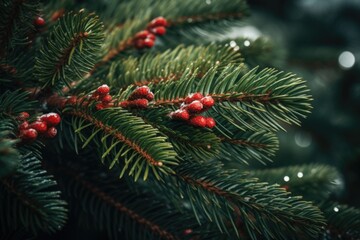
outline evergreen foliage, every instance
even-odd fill
[[[237,49],[228,45],[229,39],[223,37],[214,40],[197,38],[204,32],[221,35],[248,15],[248,8],[244,0],[168,1],[149,1],[143,0],[82,2],[69,0],[40,3],[36,1],[0,0],[0,44],[0,236],[20,238],[22,234],[36,236],[55,236],[63,227],[75,222],[77,227],[105,233],[108,239],[254,239],[317,239],[335,227],[350,236],[359,236],[358,211],[346,206],[340,217],[355,219],[353,224],[347,225],[337,219],[329,209],[334,208],[323,203],[338,186],[336,182],[341,178],[335,168],[322,165],[308,165],[279,169],[255,170],[255,161],[268,165],[280,145],[276,133],[290,125],[298,125],[310,113],[312,97],[304,80],[295,74],[271,68],[271,58],[278,54],[269,40],[259,39],[251,42],[252,49]],[[215,119],[216,127],[196,127],[188,122],[172,119],[170,113],[180,108],[186,109],[185,102],[195,92],[215,99],[215,105],[191,115],[201,114]],[[139,41],[138,32],[146,29],[154,31],[148,23],[158,16],[166,17],[166,36],[155,36],[155,46],[147,48],[137,45]],[[52,128],[53,136],[46,132],[30,140],[25,138],[20,125],[31,121],[30,128],[36,128],[34,122],[46,123],[46,131]],[[140,96],[146,102],[146,106],[126,107],[139,86],[148,86],[154,97]],[[301,170],[305,177],[289,184],[290,192],[278,184],[286,172],[292,179]],[[61,122],[58,126],[43,119],[49,112],[61,114]],[[44,17],[47,26],[38,26],[33,20],[40,15]],[[25,120],[18,117],[23,112],[28,112],[31,116]],[[239,45],[247,38],[230,39]]]

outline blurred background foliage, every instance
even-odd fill
[[[360,181],[360,127],[359,123],[360,115],[360,1],[354,0],[305,0],[301,1],[291,0],[276,0],[272,1],[260,0],[249,0],[252,16],[230,34],[251,39],[272,39],[269,43],[268,56],[262,58],[265,64],[294,72],[304,77],[307,81],[314,99],[312,114],[302,123],[302,127],[287,127],[287,133],[280,133],[280,149],[274,159],[274,163],[267,167],[259,165],[258,168],[281,167],[306,163],[324,163],[334,166],[341,172],[343,179],[339,183],[344,188],[333,197],[343,203],[359,207],[360,203],[359,185]],[[247,46],[249,51],[252,46]],[[285,181],[278,184],[286,184]]]

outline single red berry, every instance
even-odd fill
[[[75,96],[71,96],[71,97],[67,99],[66,104],[71,105],[75,105],[77,101],[77,97]]]
[[[133,100],[141,98],[146,98],[146,97],[150,92],[150,90],[148,86],[143,86],[136,88],[129,97],[128,99],[131,100]]]
[[[214,107],[215,102],[213,98],[211,96],[207,96],[205,97],[200,100],[204,107],[205,108],[207,109],[212,107],[213,105]]]
[[[52,14],[51,19],[52,21],[56,21],[57,20],[64,15],[65,10],[63,8],[61,9],[56,11]]]
[[[192,229],[185,229],[183,233],[184,235],[188,235],[192,233],[193,232]]]
[[[18,116],[17,119],[21,121],[24,121],[29,118],[30,114],[29,116],[29,113],[25,112],[21,112]]]
[[[39,133],[43,133],[47,131],[48,127],[47,128],[47,123],[44,121],[38,120],[30,124],[30,128],[36,129],[35,130]]]
[[[51,127],[46,131],[45,136],[49,138],[54,138],[57,134],[57,129],[55,127]]]
[[[144,30],[139,32],[135,35],[135,39],[143,39],[147,38],[150,33],[148,30]]]
[[[144,42],[144,40],[143,39],[139,39],[135,41],[134,44],[135,48],[140,49],[144,48],[145,47]]]
[[[132,101],[129,101],[129,105],[128,106],[132,108],[145,109],[147,108],[148,104],[148,100],[146,99],[136,99]]]
[[[97,110],[101,110],[105,108],[105,107],[102,103],[98,103],[98,105],[97,103],[95,107],[96,109]]]
[[[144,46],[148,48],[150,48],[154,46],[154,40],[153,40],[149,38],[148,38],[144,40]]]
[[[38,134],[38,132],[34,129],[33,128],[29,128],[29,129],[24,130],[20,132],[20,135],[21,139],[26,140],[35,140],[37,138]]]
[[[35,25],[39,26],[40,27],[45,25],[45,20],[41,17],[38,16],[35,20]]]
[[[120,107],[124,108],[128,108],[129,104],[129,101],[123,101],[120,103]]]
[[[150,93],[150,88],[147,86],[142,86],[137,88],[134,90],[134,94],[135,93],[141,96],[145,96],[148,95],[149,91]]]
[[[20,130],[24,130],[29,128],[29,123],[26,121],[25,121],[19,125],[18,129]]]
[[[189,112],[194,113],[198,113],[203,109],[203,105],[200,101],[196,100],[192,102],[187,106],[186,110],[187,109]]]
[[[185,103],[188,104],[194,101],[195,100],[200,100],[204,97],[203,96],[200,92],[196,92],[196,93],[191,94],[185,98]]]
[[[60,115],[56,113],[47,113],[49,114],[42,115],[40,118],[41,121],[45,121],[49,127],[58,125],[60,123],[61,119]]]
[[[148,101],[152,101],[154,98],[154,94],[151,92],[149,92],[145,97]]]
[[[204,116],[198,115],[200,116],[194,116],[190,118],[189,123],[191,125],[198,127],[202,127],[202,128],[206,126],[206,118]]]
[[[153,33],[149,33],[146,38],[153,40],[157,39],[156,38],[156,37]]]
[[[151,32],[156,35],[161,36],[165,34],[166,32],[166,28],[162,26],[158,26],[160,27],[155,27],[150,29]]]
[[[111,102],[112,98],[111,95],[107,94],[109,95],[105,95],[101,100],[103,103],[107,103]]]
[[[110,89],[108,85],[104,84],[102,85],[101,86],[97,88],[96,92],[101,95],[105,95],[109,93]]]
[[[150,28],[160,26],[166,27],[168,24],[167,20],[163,17],[161,16],[159,17],[158,17],[154,19],[149,23],[149,27],[152,27]]]
[[[206,127],[211,129],[216,126],[216,124],[215,120],[211,117],[207,117],[206,120]]]
[[[187,110],[176,110],[176,111],[171,113],[170,116],[172,119],[179,120],[183,120],[185,121],[189,119],[190,117],[190,116]]]
[[[195,92],[197,93],[193,93],[191,97],[193,101],[196,100],[200,100],[204,97],[203,96],[200,92]]]

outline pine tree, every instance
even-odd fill
[[[318,239],[330,232],[352,240],[360,236],[359,210],[329,201],[329,194],[337,188],[336,181],[339,177],[337,170],[329,166],[316,164],[274,169],[254,170],[254,163],[270,164],[279,146],[277,133],[292,124],[298,125],[310,113],[312,98],[304,80],[295,74],[266,67],[274,53],[267,48],[269,43],[264,39],[229,38],[225,33],[242,22],[249,13],[245,0],[167,1],[151,1],[141,0],[83,2],[67,0],[45,3],[38,0],[1,0],[0,6],[0,161],[0,235],[6,239],[53,238],[71,226],[80,235],[90,232],[107,239]],[[287,173],[286,178],[297,179],[286,185],[274,184]]]

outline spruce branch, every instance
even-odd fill
[[[4,93],[0,94],[0,120],[9,119],[9,118],[13,120],[16,118],[19,113],[30,110],[30,109],[34,109],[36,105],[36,101],[30,100],[28,92],[24,92],[20,90],[15,90],[17,91],[5,91]]]
[[[167,137],[169,141],[173,146],[178,155],[184,157],[189,155],[198,160],[205,160],[213,158],[219,155],[220,145],[220,141],[218,137],[213,133],[209,130],[195,128],[188,125],[184,125],[184,123],[171,120],[167,113],[170,113],[166,110],[158,109],[149,109],[145,111],[133,111],[133,113],[141,117],[147,123],[158,129],[163,135]]]
[[[84,75],[90,71],[95,64],[98,57],[101,45],[104,37],[102,31],[103,27],[98,17],[93,14],[88,14],[81,10],[79,13],[69,13],[64,16],[53,26],[53,30],[47,40],[43,45],[37,57],[35,66],[36,72],[35,74],[43,84],[43,88],[49,86],[60,87],[65,84],[70,88],[70,82],[84,78]]]
[[[271,183],[272,184],[276,183],[284,187],[289,191],[297,195],[300,195],[309,200],[313,200],[320,201],[329,197],[331,193],[335,193],[341,190],[342,186],[342,178],[339,173],[334,167],[318,164],[311,164],[307,165],[298,165],[278,168],[257,170],[249,170],[249,177],[254,177],[258,178],[262,181]],[[288,177],[284,180],[285,175]]]
[[[327,224],[326,231],[324,234],[325,237],[329,237],[332,239],[343,239],[347,240],[358,239],[360,238],[360,209],[341,204],[334,202],[326,202],[326,201],[322,203],[321,202],[320,207],[324,214],[327,220]]]
[[[175,157],[177,155],[172,146],[160,133],[157,129],[145,123],[141,118],[134,116],[126,110],[119,108],[108,108],[94,113],[76,106],[65,109],[65,113],[74,116],[73,123],[75,131],[84,143],[83,148],[93,140],[98,142],[102,149],[102,161],[107,163],[111,169],[117,163],[122,165],[122,170],[120,177],[124,175],[126,171],[129,171],[129,175],[133,175],[136,181],[142,173],[145,180],[151,170],[158,179],[160,175],[158,172],[170,173],[174,171],[169,167],[172,165],[177,165],[177,161]],[[92,128],[90,136],[84,136],[86,128]],[[121,161],[123,158],[124,162]]]
[[[172,50],[168,50],[164,52],[156,54],[150,52],[139,57],[130,57],[112,65],[106,76],[110,81],[111,86],[123,88],[132,84],[139,86],[143,85],[156,84],[160,82],[171,81],[175,81],[179,80],[187,69],[193,72],[197,70],[199,79],[205,74],[209,68],[216,66],[220,69],[222,69],[229,64],[240,64],[242,60],[239,54],[226,47],[219,45],[209,44],[211,45],[194,47],[190,46],[188,47],[180,46]]]
[[[216,68],[210,69],[201,79],[197,79],[195,74],[190,76],[184,74],[182,78],[176,82],[170,82],[160,83],[154,86],[155,98],[154,105],[160,107],[176,105],[181,105],[188,94],[196,92],[211,96],[215,99],[217,104],[214,106],[214,110],[225,118],[235,120],[244,124],[244,127],[253,130],[254,125],[260,128],[275,131],[283,129],[279,122],[291,124],[300,124],[299,118],[305,117],[309,112],[311,108],[309,90],[302,79],[291,73],[286,74],[273,69],[266,69],[259,71],[255,68],[245,74],[242,66],[238,67],[231,65],[219,72]],[[172,90],[177,88],[177,92]]]
[[[213,130],[216,136],[220,139],[221,143],[221,153],[218,159],[234,162],[234,161],[244,163],[247,165],[252,162],[249,161],[257,160],[264,164],[272,161],[270,157],[274,156],[279,147],[279,142],[277,136],[273,133],[263,130],[254,131],[250,130],[243,130],[239,129],[238,124],[232,123],[226,120],[227,119],[223,120],[215,115],[217,122],[217,128]]]
[[[27,34],[34,29],[33,23],[34,17],[38,14],[40,5],[38,0],[3,0],[0,4],[0,16],[2,16],[0,20],[0,57],[4,57],[4,56],[9,50],[13,50],[15,46],[19,47],[29,41]]]
[[[60,192],[55,190],[56,183],[41,167],[40,161],[30,152],[20,157],[20,165],[16,173],[0,180],[0,190],[1,194],[0,203],[0,209],[2,213],[0,216],[0,231],[4,233],[23,228],[27,231],[36,235],[42,232],[54,232],[59,230],[65,223],[67,216],[67,212],[64,201],[60,199]]]
[[[13,131],[14,127],[11,121],[7,120],[2,120],[0,123],[0,179],[3,177],[8,175],[12,173],[16,170],[19,165],[20,154],[19,153],[15,147],[15,144],[19,141],[15,140]]]
[[[179,190],[167,190],[169,193],[168,197],[170,201],[177,202],[176,197],[171,194],[177,191],[180,198],[190,203],[192,209],[200,222],[203,216],[211,221],[215,221],[220,230],[230,233],[224,221],[230,221],[233,227],[233,231],[237,232],[237,228],[234,222],[234,212],[235,206],[239,209],[240,215],[243,225],[251,239],[288,239],[296,231],[303,238],[314,238],[318,237],[324,225],[325,221],[319,209],[308,202],[303,201],[300,197],[289,196],[289,194],[275,185],[269,185],[258,182],[254,179],[247,178],[236,171],[225,171],[220,164],[213,162],[198,164],[193,162],[182,165],[176,168],[176,173],[171,179],[167,179],[168,184],[161,185],[162,191],[174,187]]]
[[[79,216],[81,212],[92,216],[91,220],[87,219],[88,224],[100,230],[106,230],[110,238],[118,239],[121,231],[129,238],[136,239],[167,239],[171,240],[180,239],[188,239],[200,237],[206,239],[211,236],[212,238],[221,235],[213,232],[205,226],[201,229],[194,218],[190,215],[186,213],[181,213],[174,209],[165,206],[162,200],[145,193],[135,191],[127,186],[123,181],[119,181],[116,177],[103,173],[101,168],[92,166],[87,166],[84,174],[79,174],[74,166],[53,166],[47,165],[47,168],[55,174],[60,182],[64,184],[64,191],[70,202],[74,204],[71,213],[74,216]],[[189,227],[192,231],[191,234],[184,235],[184,230]]]

